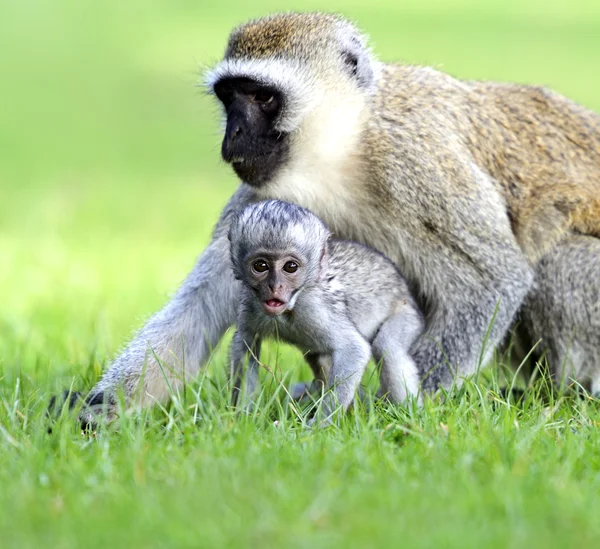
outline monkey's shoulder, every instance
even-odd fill
[[[463,133],[470,133],[472,128],[480,125],[486,127],[500,123],[499,129],[506,128],[537,130],[547,138],[552,136],[549,126],[557,129],[591,141],[587,149],[597,148],[600,142],[600,115],[593,111],[546,87],[505,82],[462,80],[430,67],[393,64],[385,64],[374,101],[375,109],[384,119],[410,128],[414,125],[444,132],[452,125]],[[430,124],[433,117],[436,123]]]
[[[466,99],[472,94],[473,84],[459,79],[430,67],[394,64],[385,64],[379,82],[376,94],[373,98],[373,111],[379,115],[371,118],[409,126],[413,124],[432,129],[440,125],[444,126],[448,123],[456,122],[456,114],[463,110]],[[431,125],[431,116],[435,116],[436,124]],[[440,118],[444,113],[448,115],[446,119]]]
[[[332,269],[344,268],[350,266],[360,269],[369,266],[375,266],[386,270],[395,271],[399,277],[400,274],[391,260],[382,253],[375,249],[366,245],[353,241],[341,239],[332,239],[328,242],[329,264]]]
[[[356,242],[336,239],[330,241],[328,249],[329,253],[327,275],[326,279],[330,280],[330,285],[334,288],[339,285],[340,290],[350,295],[365,295],[382,294],[393,295],[398,294],[407,295],[408,289],[406,281],[393,262],[380,252],[372,248]]]

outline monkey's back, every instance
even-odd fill
[[[364,135],[370,157],[376,159],[376,174],[385,174],[389,164],[401,167],[407,178],[421,182],[421,186],[407,190],[424,194],[437,192],[426,187],[426,181],[418,174],[427,173],[433,163],[447,173],[447,192],[462,192],[462,188],[453,188],[455,166],[466,166],[484,173],[502,196],[515,236],[530,259],[536,260],[569,230],[600,237],[600,115],[555,92],[541,87],[491,82],[463,81],[431,68],[399,65],[384,65],[373,107],[381,118]],[[393,135],[393,149],[381,142],[381,132]],[[384,187],[375,191],[394,198]],[[385,180],[385,175],[378,175],[376,179]]]
[[[382,98],[387,102],[375,105],[390,119],[399,124],[399,131],[421,129],[434,122],[431,132],[439,131],[442,136],[455,131],[468,152],[494,177],[504,186],[507,193],[517,194],[527,188],[570,183],[600,190],[600,114],[584,107],[557,93],[544,87],[482,81],[463,81],[428,67],[385,65],[380,85]],[[411,139],[420,139],[419,133],[411,132]]]
[[[340,240],[330,240],[328,248],[329,255],[327,271],[323,283],[328,286],[328,290],[344,302],[353,323],[367,340],[371,341],[384,321],[403,307],[417,307],[412,297],[405,279],[391,261],[376,250],[355,242]]]

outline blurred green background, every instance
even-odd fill
[[[507,80],[545,84],[596,110],[600,109],[600,4],[596,1],[447,0],[350,0],[275,2],[172,0],[166,1],[0,0],[0,366],[7,375],[17,370],[36,371],[40,382],[73,373],[91,360],[100,369],[145,317],[166,301],[207,243],[216,216],[237,183],[219,157],[218,108],[197,84],[203,70],[221,57],[230,28],[246,19],[279,10],[316,9],[339,11],[356,21],[371,36],[374,49],[382,59],[432,65],[462,78]]]

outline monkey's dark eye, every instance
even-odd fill
[[[275,97],[273,93],[266,89],[262,89],[257,91],[254,95],[254,100],[259,103],[266,105],[270,104],[274,101]]]
[[[298,268],[298,264],[292,261],[287,261],[283,267],[283,270],[288,273],[294,273],[296,272]]]
[[[252,265],[253,270],[259,273],[261,273],[266,272],[269,268],[268,264],[263,260],[261,258],[260,260],[256,260]]]

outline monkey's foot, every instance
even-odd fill
[[[317,414],[310,419],[307,423],[307,427],[310,429],[317,428],[321,429],[329,427],[335,424],[331,416],[324,417],[326,418],[321,417]]]
[[[298,383],[293,385],[290,391],[290,395],[292,399],[298,401],[302,400],[322,394],[323,388],[324,386],[322,382],[317,380],[313,380],[312,382]]]

